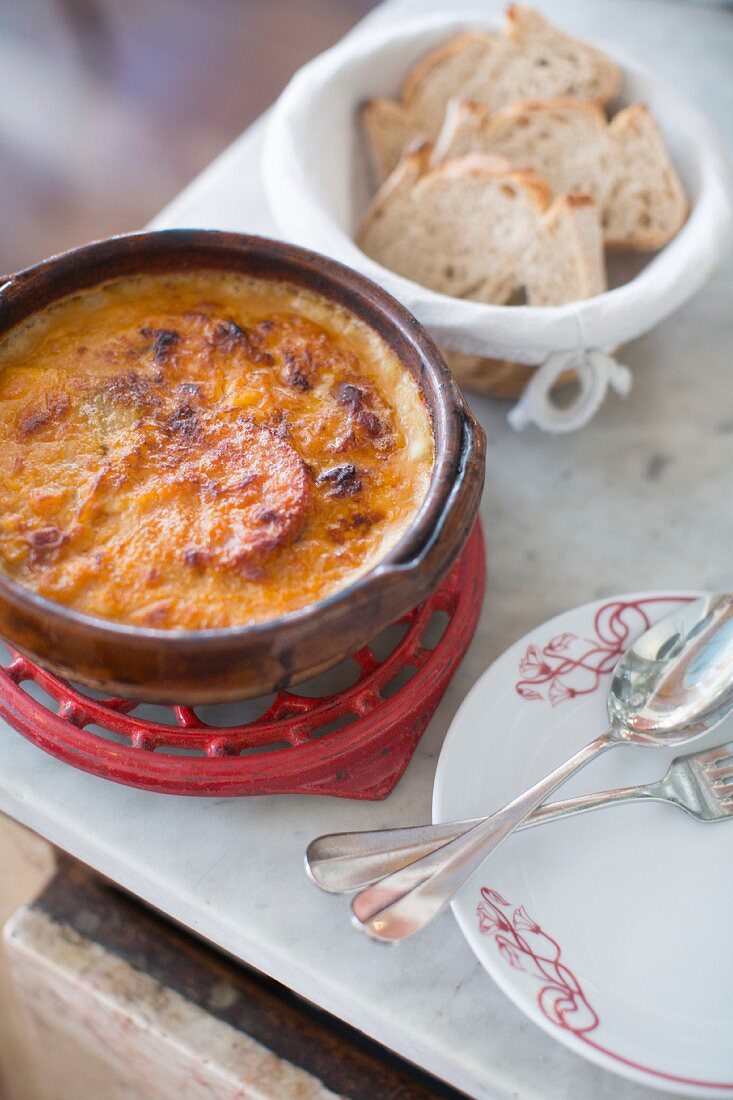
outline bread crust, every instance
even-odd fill
[[[504,33],[509,40],[521,47],[531,35],[550,30],[561,33],[566,43],[574,45],[595,56],[606,75],[606,84],[594,102],[601,107],[607,106],[618,93],[621,81],[621,72],[603,51],[581,39],[564,32],[560,32],[535,9],[516,4],[510,4],[507,9]]]
[[[598,206],[591,196],[577,193],[553,197],[551,188],[545,179],[533,169],[518,167],[504,158],[483,154],[474,154],[450,159],[436,166],[432,162],[432,143],[423,141],[419,146],[404,155],[398,166],[379,191],[370,207],[357,237],[357,244],[379,262],[384,262],[369,240],[377,222],[387,215],[393,202],[403,193],[427,184],[475,179],[506,187],[521,188],[535,210],[536,224],[525,228],[531,235],[533,231],[545,250],[543,263],[547,261],[547,251],[552,233],[561,232],[577,271],[581,273],[578,297],[590,296],[605,290],[605,275],[602,253]],[[488,265],[485,276],[477,285],[483,285],[494,276]],[[520,286],[522,279],[518,268],[514,275],[514,286]]]
[[[599,165],[604,158],[610,167],[608,198],[603,204],[609,215],[623,203],[616,190],[634,178],[630,174],[635,168],[626,163],[635,146],[652,151],[657,172],[652,181],[667,191],[664,209],[669,218],[664,230],[633,231],[633,227],[616,236],[613,230],[614,218],[610,217],[610,226],[605,233],[605,244],[612,249],[641,251],[657,249],[669,241],[677,232],[687,216],[688,205],[682,186],[669,158],[659,127],[647,108],[639,103],[623,109],[609,122],[597,105],[576,101],[566,96],[548,100],[530,100],[516,103],[493,114],[485,105],[472,100],[455,99],[449,104],[443,126],[433,148],[432,163],[436,166],[456,157],[467,156],[466,147],[476,143],[484,145],[488,155],[503,155],[501,140],[511,135],[514,126],[519,133],[522,122],[530,116],[548,116],[548,126],[553,125],[555,112],[565,112],[570,121],[589,123],[596,136]],[[584,125],[577,139],[589,150],[593,148],[591,137]],[[492,142],[499,145],[497,154],[492,153]],[[588,186],[593,187],[593,181],[589,178]]]
[[[435,167],[432,162],[433,144],[428,141],[423,141],[406,151],[397,167],[379,189],[368,209],[357,236],[357,243],[363,242],[371,227],[398,192],[411,188],[420,180],[429,175],[435,178],[453,179],[471,177],[482,177],[488,180],[504,180],[525,188],[540,213],[546,211],[552,203],[552,192],[546,181],[532,169],[514,166],[507,159],[485,154],[474,154],[458,158],[453,158]]]
[[[482,123],[490,126],[499,120],[508,119],[530,113],[540,113],[548,109],[570,109],[584,114],[593,119],[601,130],[608,124],[604,111],[597,104],[572,98],[567,95],[544,100],[540,99],[520,100],[496,112],[492,113],[486,105],[473,100],[456,99],[453,102],[463,106],[475,114]]]
[[[467,31],[459,34],[430,51],[416,63],[404,79],[401,92],[402,106],[408,108],[414,103],[422,86],[432,71],[444,62],[473,45],[483,45],[490,49],[494,46],[495,41],[498,36],[489,32]]]
[[[668,180],[672,190],[676,205],[676,216],[669,231],[656,233],[634,234],[617,240],[607,235],[605,239],[606,247],[617,252],[630,249],[638,251],[654,251],[662,247],[675,236],[686,220],[689,213],[690,205],[679,178],[663,145],[663,139],[657,123],[650,111],[642,104],[636,104],[619,111],[609,123],[609,133],[612,139],[623,139],[623,133],[638,121],[646,127],[652,127],[666,154],[670,174]]]
[[[471,154],[461,157],[452,159],[431,170],[433,176],[451,179],[472,177],[477,178],[481,177],[490,180],[500,180],[514,184],[525,189],[533,201],[539,212],[544,213],[552,203],[552,191],[544,178],[531,168],[514,165],[506,159],[488,154]]]
[[[399,99],[373,98],[362,106],[362,117],[381,180],[395,165],[394,148],[390,139],[384,136],[390,122],[408,133],[434,140],[440,121],[433,118],[435,104],[426,112],[426,94],[432,80],[437,79],[440,70],[467,51],[475,51],[475,69],[490,62],[490,73],[483,72],[484,79],[496,85],[496,80],[489,79],[503,74],[522,58],[531,45],[546,40],[550,55],[560,42],[565,54],[569,48],[575,50],[587,61],[592,63],[594,80],[599,84],[599,92],[589,100],[583,97],[579,101],[604,106],[616,95],[620,81],[620,73],[612,61],[596,48],[559,30],[533,9],[513,5],[508,8],[504,24],[499,31],[469,30],[462,32],[431,50],[415,63],[404,79]]]

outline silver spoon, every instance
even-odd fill
[[[620,743],[662,747],[682,744],[714,727],[733,707],[733,594],[720,594],[697,599],[678,609],[645,632],[623,656],[613,672],[608,701],[610,728],[578,752],[551,774],[465,834],[361,891],[352,901],[352,923],[374,939],[395,943],[414,934],[435,918],[482,863],[530,813],[575,772],[608,749]]]

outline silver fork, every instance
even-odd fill
[[[334,893],[355,891],[373,883],[439,848],[475,827],[483,818],[456,822],[402,828],[323,835],[310,843],[305,856],[306,871],[311,879],[323,890]],[[718,821],[733,817],[733,741],[712,748],[674,758],[663,779],[654,783],[629,787],[563,800],[540,807],[517,828],[522,829],[616,804],[639,801],[663,801],[679,807],[698,821]]]

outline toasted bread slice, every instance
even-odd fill
[[[586,196],[562,196],[553,201],[549,185],[534,170],[517,168],[501,158],[475,155],[452,159],[434,168],[430,164],[432,148],[428,142],[405,156],[378,194],[357,237],[363,251],[386,267],[433,290],[456,297],[505,305],[523,291],[529,304],[552,305],[590,296],[606,289],[599,207]]]
[[[612,146],[613,182],[610,195],[604,205],[603,215],[605,240],[609,247],[639,250],[651,250],[659,248],[672,238],[683,225],[689,209],[689,204],[682,185],[669,156],[660,130],[654,118],[644,106],[636,105],[619,112],[611,121],[608,131]]]
[[[408,73],[400,100],[372,99],[363,105],[362,117],[379,179],[383,180],[396,165],[406,144],[417,137],[434,140],[440,129],[448,101],[459,95],[484,104],[493,112],[521,99],[565,96],[600,105],[607,104],[616,93],[619,82],[619,70],[603,53],[555,28],[540,14],[529,8],[513,5],[508,8],[506,23],[501,33],[470,31],[460,34],[429,53]]]
[[[611,247],[639,250],[656,249],[668,241],[685,221],[687,201],[655,120],[642,105],[631,106],[619,112],[609,124],[599,107],[565,98],[553,100],[519,103],[493,115],[483,104],[455,99],[449,105],[433,153],[433,164],[470,154],[501,155],[516,164],[528,165],[543,175],[556,195],[578,191],[592,196],[601,207],[605,241]]]

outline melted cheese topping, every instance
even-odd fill
[[[120,279],[63,300],[15,328],[0,344],[0,564],[12,578],[45,597],[81,611],[120,622],[173,630],[223,627],[271,619],[325,597],[376,563],[404,532],[425,496],[434,457],[430,417],[417,385],[379,336],[356,318],[318,296],[281,283],[213,273]]]

